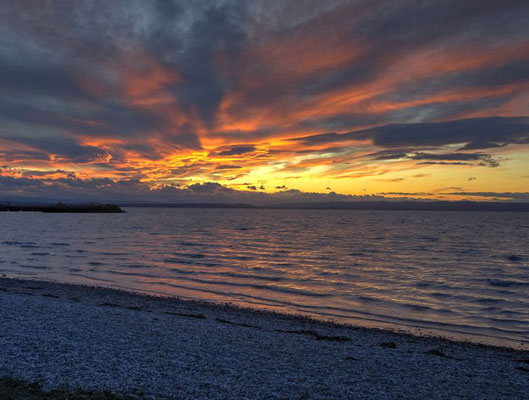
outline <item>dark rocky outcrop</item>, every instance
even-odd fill
[[[99,204],[95,203],[81,204],[68,204],[58,203],[54,205],[36,205],[22,204],[18,205],[6,204],[0,204],[0,212],[34,212],[57,213],[122,213],[124,212],[119,206],[111,204]]]

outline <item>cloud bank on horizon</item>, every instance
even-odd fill
[[[123,1],[43,2],[21,0],[4,2],[0,10],[0,198],[25,197],[111,199],[138,201],[238,201],[359,199],[393,197],[526,200],[529,185],[529,2],[522,0],[349,0],[298,0]]]

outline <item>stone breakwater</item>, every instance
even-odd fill
[[[119,206],[111,204],[67,204],[59,203],[54,205],[18,205],[0,204],[0,212],[33,212],[56,213],[122,213],[124,212]]]

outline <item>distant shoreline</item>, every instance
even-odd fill
[[[255,205],[244,203],[230,204],[232,203],[167,203],[161,204],[119,203],[120,206],[126,208],[200,208],[245,209],[289,209],[312,210],[377,210],[400,211],[468,211],[481,212],[485,211],[490,212],[529,212],[529,203],[485,202],[463,201],[427,201],[423,202],[415,201],[359,201],[357,202],[321,202],[299,203],[287,203],[267,205]]]
[[[116,202],[112,204],[103,203],[73,202],[62,203],[21,201],[0,202],[0,212],[4,211],[15,212],[56,212],[79,213],[123,213],[122,208],[188,208],[211,209],[248,209],[283,210],[287,209],[298,210],[368,210],[407,211],[460,211],[483,212],[529,212],[529,203],[507,202],[450,201],[390,201],[340,201],[279,203],[259,205],[247,203],[161,203],[138,203]]]

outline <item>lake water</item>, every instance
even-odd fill
[[[365,326],[386,327],[434,333],[481,342],[519,347],[529,344],[529,213],[300,210],[202,209],[153,209],[131,208],[124,214],[72,214],[0,213],[0,272],[8,276],[117,287],[143,292],[222,302],[231,302],[239,305],[307,315]]]

